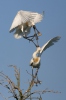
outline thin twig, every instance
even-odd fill
[[[36,93],[40,93],[43,94],[47,92],[56,93],[61,93],[61,92],[50,90],[44,90],[42,91],[35,91],[30,94],[25,97],[27,98],[24,98],[24,100],[31,96],[32,95]]]
[[[8,100],[1,92],[0,95],[6,100]]]

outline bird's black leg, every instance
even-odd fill
[[[38,67],[36,70],[35,76],[37,76],[38,72]]]
[[[37,41],[37,46],[39,46],[38,43],[38,36],[36,32],[36,26],[34,24],[33,28],[35,33],[34,35]]]
[[[34,42],[32,37],[30,40],[29,38],[23,36],[23,38],[29,40],[30,43],[30,41],[33,42],[33,43],[37,48],[37,46]]]
[[[33,27],[35,31],[36,29],[38,36],[40,36],[42,35],[38,30],[34,24]]]
[[[38,74],[37,76],[38,72],[38,67],[36,70],[36,74],[35,74],[37,78],[37,83],[41,84],[41,82],[38,78]]]
[[[31,38],[33,38],[35,36],[34,35],[26,37],[26,39]]]
[[[22,37],[28,40],[33,40],[35,36],[35,33],[34,35],[26,37],[24,36]]]

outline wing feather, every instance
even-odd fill
[[[55,44],[54,43],[58,41],[58,40],[62,37],[59,36],[55,37],[51,39],[45,44],[44,45],[41,49],[40,53],[42,54],[43,50],[44,51],[51,46]]]
[[[22,10],[18,11],[18,12],[15,17],[10,28],[10,32],[14,31],[16,28],[24,23],[29,22],[33,22],[34,24],[40,22],[42,20],[43,16],[40,14],[28,11],[25,11]]]
[[[14,19],[10,28],[10,32],[14,31],[17,26],[21,25],[21,16],[18,12]]]
[[[30,20],[34,22],[34,24],[39,22],[43,19],[43,15],[38,13],[35,13],[31,12],[30,17],[31,15],[30,19],[32,19]]]
[[[21,11],[23,10],[19,11],[18,12],[14,19],[10,28],[10,32],[14,31],[16,27],[17,27],[22,24],[25,23],[30,20],[30,13],[26,11]]]
[[[40,21],[43,19],[43,15],[36,13],[34,17],[34,23],[42,22]]]

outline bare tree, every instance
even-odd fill
[[[15,77],[16,77],[17,84],[14,83],[11,79],[12,78],[10,78],[2,72],[0,72],[0,76],[1,80],[0,81],[0,85],[7,89],[9,94],[10,92],[12,95],[12,96],[7,98],[3,96],[5,95],[1,93],[0,94],[4,99],[5,100],[9,100],[9,98],[13,97],[14,99],[19,100],[27,100],[27,99],[31,100],[35,99],[42,100],[41,94],[43,94],[47,92],[58,93],[62,93],[60,92],[46,89],[44,90],[38,90],[31,92],[31,90],[35,84],[37,86],[39,84],[41,84],[41,80],[40,82],[37,78],[37,73],[38,73],[37,69],[33,76],[27,71],[26,70],[27,74],[30,74],[32,78],[29,83],[29,85],[25,92],[23,94],[23,92],[20,87],[20,69],[17,69],[17,67],[12,65],[9,66],[14,68]],[[39,96],[40,97],[35,97],[34,94],[38,94]]]

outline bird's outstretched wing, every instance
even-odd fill
[[[36,23],[41,21],[43,16],[40,14],[28,11],[25,11],[22,10],[18,11],[17,15],[16,15],[10,28],[10,32],[14,31],[16,27],[17,27],[22,24],[27,22],[31,22]]]
[[[10,28],[10,32],[14,31],[16,27],[17,27],[22,24],[28,21],[30,17],[30,13],[29,12],[20,10],[20,12],[19,10],[15,17]]]
[[[33,15],[33,19],[32,19],[34,23],[36,23],[41,22],[41,21],[43,18],[43,14],[35,13],[33,13],[32,17]]]
[[[41,49],[40,53],[42,54],[43,50],[44,51],[51,46],[55,44],[54,43],[58,41],[58,40],[62,37],[59,36],[55,37],[51,39],[45,44],[44,45]]]

